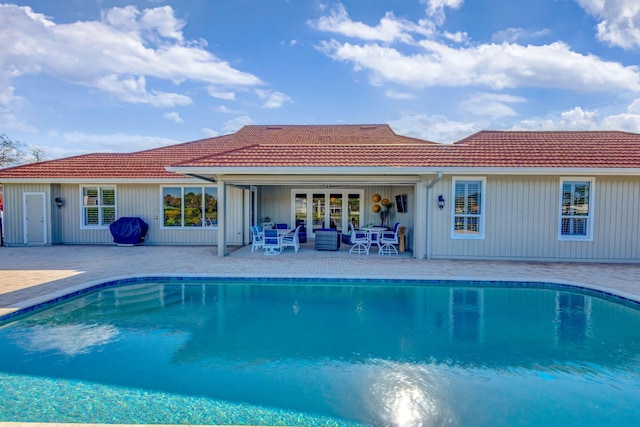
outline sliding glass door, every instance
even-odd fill
[[[334,190],[330,191],[320,190],[292,190],[293,214],[297,225],[303,223],[307,229],[307,232],[313,235],[317,229],[330,228],[335,229],[339,232],[344,233],[348,232],[348,223],[352,222],[356,228],[360,225],[361,211],[361,201],[363,197],[363,190]]]

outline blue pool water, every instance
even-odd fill
[[[637,305],[588,292],[548,285],[394,282],[239,281],[149,280],[131,284],[104,287],[0,323],[0,421],[47,422],[229,424],[329,426],[371,425],[376,426],[637,426],[640,414],[640,309]]]

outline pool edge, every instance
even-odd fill
[[[640,305],[640,297],[614,288],[558,279],[502,278],[496,278],[491,280],[456,276],[452,277],[422,276],[385,277],[374,277],[354,278],[349,276],[325,275],[311,275],[273,274],[266,275],[236,274],[217,274],[165,273],[152,275],[146,274],[115,276],[108,278],[94,280],[72,286],[50,293],[22,301],[9,308],[0,308],[0,323],[2,323],[56,303],[99,289],[131,283],[135,283],[164,280],[178,281],[183,280],[208,280],[213,279],[236,280],[242,279],[253,280],[260,279],[266,281],[282,279],[299,280],[341,280],[357,282],[375,281],[387,281],[399,283],[423,282],[425,284],[445,284],[455,282],[464,282],[480,286],[490,284],[522,284],[524,288],[528,285],[565,287],[579,291],[592,292],[604,298],[609,298],[636,305]]]

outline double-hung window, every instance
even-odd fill
[[[559,235],[559,240],[592,240],[593,218],[593,196],[594,178],[562,178],[560,183],[561,189]]]
[[[218,215],[217,210],[217,187],[188,187],[162,187],[163,227],[212,227],[217,226]]]
[[[452,238],[471,239],[484,239],[485,208],[484,191],[485,182],[484,178],[454,178],[453,183],[452,206]]]
[[[80,188],[81,194],[82,224],[82,228],[97,228],[106,227],[116,220],[116,186],[84,186]]]

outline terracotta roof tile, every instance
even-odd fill
[[[562,132],[482,131],[454,143],[446,145],[397,135],[386,125],[324,125],[318,126],[284,125],[280,126],[246,126],[233,134],[127,154],[92,154],[36,163],[0,170],[0,179],[50,179],[53,183],[57,179],[152,179],[185,178],[181,174],[166,171],[166,166],[213,167],[373,167],[489,167],[512,168],[640,168],[640,134],[614,131]]]
[[[431,145],[418,144],[394,145],[377,144],[364,146],[334,145],[277,145],[254,145],[186,162],[175,166],[202,167],[369,167],[376,166],[393,167],[398,166],[411,167],[444,166],[456,159],[451,146]]]
[[[563,131],[541,132],[506,131],[481,131],[453,144],[460,156],[458,166],[498,167],[605,168],[640,168],[640,134],[615,131]]]

